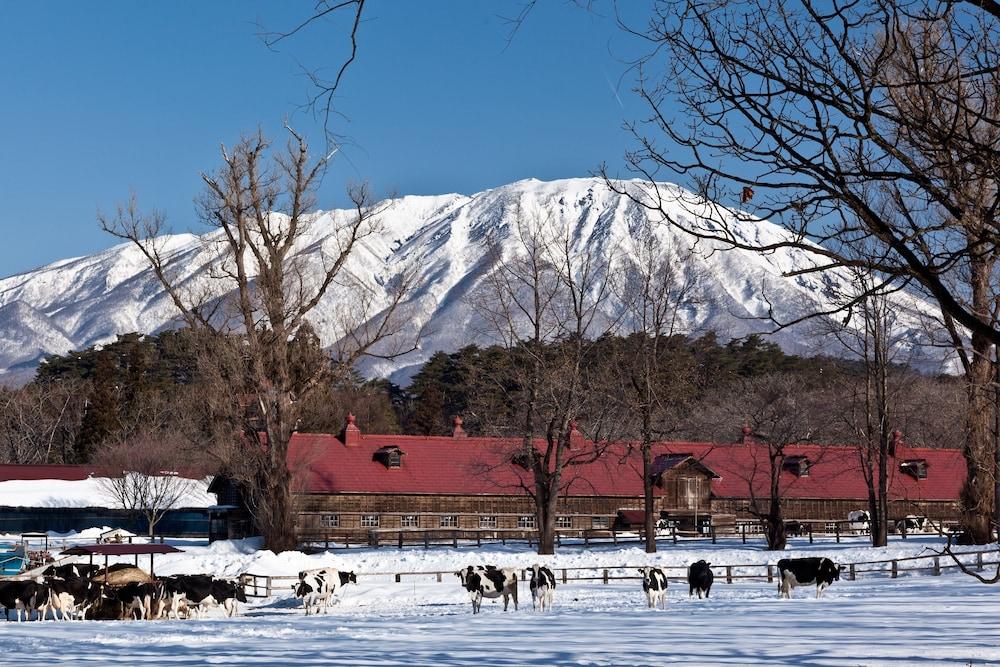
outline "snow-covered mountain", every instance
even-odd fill
[[[436,350],[452,351],[470,342],[491,342],[475,302],[491,269],[486,241],[494,239],[503,245],[506,256],[517,252],[515,220],[528,215],[554,229],[567,231],[575,252],[596,253],[617,262],[628,251],[636,229],[651,224],[645,212],[627,198],[609,191],[601,179],[585,178],[546,182],[530,179],[471,195],[408,196],[392,201],[382,216],[384,233],[368,238],[351,257],[347,267],[352,277],[372,287],[375,307],[388,302],[388,287],[403,271],[416,271],[416,287],[408,297],[407,316],[413,331],[425,330],[418,350],[394,361],[367,361],[362,369],[368,375],[389,376],[405,383],[412,371]],[[92,255],[64,260],[0,281],[0,381],[13,382],[26,379],[45,354],[60,353],[114,340],[116,334],[134,331],[149,333],[177,325],[177,312],[140,252],[126,243]],[[781,277],[784,272],[813,265],[813,256],[791,248],[766,255],[741,251],[717,251],[705,243],[695,248],[695,260],[682,268],[697,273],[697,304],[685,310],[683,325],[688,332],[715,331],[722,339],[770,329],[761,319],[771,304],[777,317],[786,321],[809,309],[830,306],[839,296],[850,291],[850,282],[843,273],[809,274],[791,279]],[[212,232],[203,235],[179,234],[161,240],[174,279],[189,289],[224,296],[225,284],[212,276],[223,252]],[[336,252],[337,240],[327,223],[348,212],[321,212],[298,248],[303,266],[317,268]],[[339,338],[343,309],[351,307],[352,289],[334,285],[310,319],[327,345]],[[909,294],[896,295],[904,346],[916,344],[920,336],[920,312],[933,313],[932,307]],[[774,338],[788,351],[803,353],[834,351],[835,340],[802,330],[786,330]],[[768,221],[734,221],[736,234],[761,242],[782,238],[787,232]],[[656,234],[679,252],[690,245],[690,240],[670,225],[653,223]],[[675,195],[683,191],[664,183],[660,191]],[[685,216],[688,208],[677,203],[676,215]]]

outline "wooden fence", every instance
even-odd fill
[[[416,528],[380,528],[368,530],[365,535],[351,530],[314,531],[302,536],[304,544],[323,545],[324,550],[357,546],[404,548],[410,546],[429,548],[436,546],[458,547],[462,543],[478,546],[491,543],[523,542],[530,546],[537,542],[537,530],[521,528],[442,528],[438,529]],[[703,540],[716,544],[721,539],[740,539],[743,545],[747,540],[762,536],[761,532],[752,529],[753,523],[746,521],[726,526],[709,526],[706,531],[682,530],[673,525],[658,532],[658,540],[670,541],[674,544],[684,541]],[[579,529],[556,529],[557,546],[588,546],[644,540],[642,531],[601,528]],[[790,532],[790,538],[807,538],[811,545],[818,538],[832,538],[839,544],[844,537],[864,535],[866,531],[858,530],[855,523],[845,520],[804,520],[790,519],[785,523],[796,524],[798,529]],[[944,536],[956,527],[940,521],[931,521],[932,533]],[[904,539],[916,533],[906,531],[905,526],[897,534]]]
[[[947,556],[934,554],[893,559],[840,563],[846,568],[842,577],[852,581],[861,576],[885,576],[896,578],[902,575],[941,575],[943,571],[959,567]],[[619,580],[636,580],[641,578],[637,573],[638,569],[647,565],[636,564],[605,567],[579,567],[553,568],[554,574],[563,584],[576,581],[600,581],[604,584]],[[778,575],[776,564],[754,564],[712,565],[716,583],[730,584],[740,581],[774,583]],[[276,576],[245,573],[239,576],[248,597],[270,597],[275,589],[291,588],[298,576]],[[455,571],[407,571],[403,572],[357,572],[358,577],[390,577],[398,584],[405,577],[433,578],[437,582],[452,581]],[[991,549],[957,554],[962,563],[969,568],[982,572],[987,566],[1000,566],[1000,550]],[[656,565],[674,582],[686,582],[687,565]],[[526,582],[530,569],[520,569],[520,579]]]

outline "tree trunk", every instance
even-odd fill
[[[263,535],[264,547],[276,553],[296,549],[297,543],[291,487],[291,474],[288,467],[287,454],[294,424],[293,403],[289,395],[275,397],[269,411],[267,422],[268,437],[266,463],[260,473],[263,478],[259,487],[266,490],[267,496],[259,499],[257,520]]]
[[[772,500],[769,513],[765,520],[766,534],[768,549],[773,551],[784,550],[787,545],[787,536],[784,522],[779,502]]]
[[[974,331],[971,338],[972,356],[969,362],[968,383],[968,429],[963,454],[966,460],[967,476],[960,495],[961,505],[961,523],[967,540],[974,544],[986,544],[992,541],[992,522],[994,510],[994,484],[993,475],[994,447],[992,428],[994,404],[991,383],[993,374],[992,363],[993,345],[987,337]],[[973,260],[972,265],[972,280],[973,306],[978,311],[988,312],[990,271],[986,262]]]
[[[889,441],[884,429],[880,435],[879,452],[877,467],[877,483],[878,487],[875,510],[871,515],[870,529],[871,533],[872,545],[876,547],[883,547],[888,545],[888,481],[889,459]],[[884,424],[889,423],[883,419]]]
[[[968,540],[975,544],[986,544],[992,541],[992,528],[991,521],[994,508],[992,470],[993,454],[991,405],[987,395],[989,393],[981,380],[982,366],[989,367],[986,363],[975,361],[970,379],[969,398],[968,433],[963,451],[967,466],[967,477],[961,492],[961,524]]]
[[[651,445],[647,442],[642,446],[643,470],[644,510],[645,548],[646,553],[653,553],[657,552],[656,537],[656,527],[655,504],[653,492]]]
[[[556,553],[556,507],[555,498],[547,497],[538,501],[537,506],[537,518],[538,524],[539,544],[537,553],[540,555],[552,555]],[[550,495],[546,492],[546,496]]]

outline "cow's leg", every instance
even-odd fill
[[[510,595],[509,594],[505,592],[503,595],[504,603],[504,612],[508,612],[508,607],[509,599]]]

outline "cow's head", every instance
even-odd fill
[[[300,581],[296,584],[293,584],[292,587],[295,592],[295,596],[300,598],[305,596],[309,593],[313,592],[313,587],[309,585],[306,581]]]

